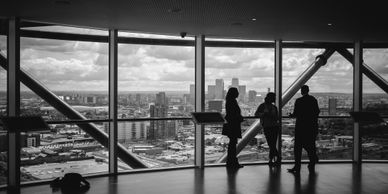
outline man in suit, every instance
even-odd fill
[[[287,171],[291,172],[296,174],[300,172],[301,165],[301,161],[302,149],[303,148],[307,151],[309,159],[309,163],[308,168],[310,173],[313,173],[315,170],[315,163],[318,162],[318,158],[316,154],[316,149],[315,142],[318,132],[318,116],[320,112],[317,101],[313,96],[309,95],[309,88],[307,85],[303,85],[301,88],[302,97],[298,98],[295,102],[294,110],[290,117],[296,117],[295,133],[294,148],[294,152],[295,166]]]

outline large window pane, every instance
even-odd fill
[[[194,47],[167,46],[119,44],[119,53],[118,57],[119,63],[118,88],[119,92],[118,103],[118,119],[139,118],[146,118],[191,117],[190,112],[194,111],[193,96],[189,95],[191,94],[190,85],[194,84]],[[160,120],[158,121],[132,122],[119,122],[118,141],[134,153],[151,168],[155,168],[193,164],[193,157],[194,149],[193,145],[194,137],[194,126],[191,122],[184,120]]]
[[[86,133],[81,128],[76,125],[62,124],[50,125],[51,131],[39,133],[22,133],[21,138],[21,181],[24,182],[39,180],[45,180],[63,176],[65,173],[76,172],[84,175],[89,174],[103,173],[108,171],[108,150]],[[100,130],[104,130],[104,123],[96,123],[95,126]]]
[[[388,154],[387,150],[388,142],[388,137],[387,126],[382,123],[377,123],[373,125],[364,125],[361,127],[362,143],[362,157],[365,159],[384,160],[388,159]],[[388,94],[379,87],[366,76],[364,74],[363,79],[363,110],[373,112],[378,112],[381,116],[386,117],[388,116]],[[387,64],[388,54],[388,49],[364,49],[364,63],[368,66],[380,76],[387,81],[388,78],[388,68]]]
[[[320,110],[320,116],[349,116],[349,112],[352,110],[353,70],[352,65],[336,52],[328,60],[326,65],[322,66],[306,83],[310,89],[310,94],[317,99]],[[351,159],[352,149],[347,146],[352,145],[347,143],[345,148],[337,145],[339,139],[345,138],[347,141],[352,140],[353,127],[349,119],[339,118],[333,118],[331,119],[319,119],[319,134],[316,143],[320,159]],[[284,49],[283,56],[283,91],[290,87],[295,80],[314,62],[316,57],[323,52],[323,49]],[[283,118],[283,159],[293,159],[293,154],[292,149],[293,145],[295,125],[294,126],[295,119],[287,118]],[[287,115],[293,112],[295,100],[301,97],[299,87],[297,93],[283,108],[283,115]]]
[[[274,91],[274,49],[254,48],[227,48],[207,47],[205,54],[205,81],[206,99],[205,103],[206,111],[215,111],[225,113],[225,96],[229,87],[234,87],[238,88],[239,92],[238,102],[243,116],[253,116],[259,104],[262,103],[265,96],[268,91]],[[215,126],[205,126],[206,135],[210,136],[214,141],[206,141],[205,154],[205,163],[214,163],[220,156],[226,152],[227,144],[229,140],[226,136],[221,135],[221,125]],[[258,155],[264,151],[258,144],[254,138],[251,143],[246,146],[238,156],[241,162],[263,160]],[[254,119],[248,119],[241,124],[243,133],[256,120]]]
[[[342,160],[344,159],[349,160],[352,158],[353,134],[353,123],[352,119],[348,118],[322,118],[318,120],[319,124],[319,131],[318,136],[316,141],[317,153],[319,159],[326,160]],[[283,118],[282,125],[282,160],[294,160],[294,154],[293,150],[294,146],[295,124],[295,119]],[[307,153],[303,151],[302,154],[302,159],[308,159]]]
[[[2,126],[0,126],[0,185],[5,185],[7,182],[7,156],[8,144],[7,133],[4,131]],[[0,68],[0,117],[2,116],[6,116],[7,114],[7,71],[1,67]],[[6,57],[7,42],[6,37],[7,36],[0,36],[0,54],[5,57]]]
[[[107,53],[108,49],[106,43],[83,42],[54,40],[30,38],[21,38],[21,68],[38,82],[56,95],[66,103],[89,119],[104,119],[108,118],[108,64]],[[60,115],[60,111],[51,106],[52,103],[40,98],[32,92],[33,90],[22,85],[21,88],[21,115],[39,114],[50,120],[64,120],[68,118]]]
[[[169,120],[165,121],[155,121],[133,122],[118,122],[118,142],[125,147],[150,168],[160,168],[193,165],[194,163],[194,123],[190,120]],[[171,136],[162,138],[155,140],[149,140],[149,134],[150,128],[153,123],[157,125],[161,125],[165,124],[165,126]],[[120,160],[119,161],[119,171],[124,170],[130,170],[131,168]]]

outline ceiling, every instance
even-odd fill
[[[285,41],[314,41],[337,42],[348,42],[358,40],[362,40],[366,42],[377,42],[388,41],[388,21],[384,1],[369,1],[362,4],[355,1],[336,0],[306,1],[284,1],[274,0],[270,1],[256,0],[16,0],[8,0],[0,5],[0,17],[4,18],[16,16],[28,20],[95,28],[127,30],[129,31],[157,33],[171,35],[177,35],[181,32],[185,32],[189,35],[197,35],[202,34],[208,37],[249,39],[268,40],[281,39]]]

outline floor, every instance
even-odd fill
[[[125,193],[142,194],[200,194],[204,193],[213,194],[258,194],[262,193],[267,194],[273,194],[288,193],[298,194],[302,193],[315,194],[335,193],[348,194],[354,193],[359,194],[388,194],[388,164],[378,163],[363,164],[361,168],[350,164],[321,164],[317,165],[315,174],[309,174],[306,165],[302,166],[302,170],[300,176],[295,176],[287,172],[287,168],[293,167],[290,165],[284,165],[278,170],[271,170],[265,165],[248,165],[241,169],[235,172],[227,171],[225,167],[209,167],[204,170],[194,169],[187,169],[157,172],[140,173],[121,175],[114,177],[108,177],[90,178],[88,179],[91,184],[91,188],[85,193],[92,194],[104,194],[108,193],[113,194]],[[35,194],[58,193],[64,193],[61,191],[54,191],[47,185],[40,185],[38,186],[22,187],[21,193]],[[7,191],[0,191],[0,194],[5,194]],[[77,192],[70,192],[73,194]]]

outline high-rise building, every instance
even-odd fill
[[[190,102],[193,106],[195,102],[195,84],[190,84]]]
[[[215,90],[216,86],[214,85],[208,85],[208,93],[207,98],[210,99],[215,99]]]
[[[146,124],[148,123],[146,122],[118,122],[117,127],[117,138],[120,143],[129,141],[138,140],[145,140],[147,136],[147,128],[150,126]],[[109,123],[104,123],[105,132],[106,131],[108,131],[109,127]]]
[[[223,100],[209,100],[208,103],[208,111],[211,111],[222,112],[222,108]]]
[[[246,85],[239,85],[238,87],[239,95],[239,99],[244,100],[246,95]]]
[[[224,97],[224,83],[223,79],[216,79],[215,82],[216,83],[215,88],[215,99],[223,99]]]
[[[239,79],[237,78],[232,78],[232,82],[231,87],[233,87],[238,88],[239,86]]]
[[[249,90],[248,95],[248,102],[252,102],[250,103],[256,102],[256,100],[257,92],[253,90]]]
[[[165,92],[159,92],[156,96],[155,103],[154,105],[150,105],[150,117],[160,117],[162,118],[167,117],[168,103]],[[151,121],[148,139],[154,140],[156,139],[165,138],[166,133],[166,121]]]
[[[328,107],[329,111],[329,115],[336,115],[337,99],[333,98],[329,98],[329,105]]]

